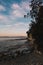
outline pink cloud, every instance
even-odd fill
[[[0,15],[0,20],[4,19],[5,17],[2,15]]]
[[[29,11],[30,9],[31,11],[30,5],[31,4],[27,1],[21,3],[22,8]]]
[[[23,17],[26,13],[27,15],[27,10],[28,12],[31,8],[30,7],[30,3],[27,1],[23,2],[19,3],[21,4],[17,4],[13,3],[11,7],[12,11],[11,15],[12,14],[13,17],[14,15],[14,19],[16,17]]]
[[[21,5],[15,4],[16,3],[12,4],[11,9],[12,7],[12,15],[15,17],[13,18],[18,17],[23,17],[26,12],[24,10]]]
[[[8,16],[2,15],[0,15],[0,23],[4,24],[2,23],[6,24],[10,24],[11,22],[11,21]]]
[[[2,5],[0,5],[0,11],[5,11],[5,7]]]
[[[12,14],[16,17],[23,17],[24,15],[24,13],[19,10],[13,10]]]
[[[12,7],[14,9],[20,9],[20,6],[17,4],[13,4]]]

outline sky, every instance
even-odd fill
[[[30,20],[31,20],[30,15],[28,18],[24,18],[24,14],[25,16],[29,11],[30,13],[30,9],[31,9],[29,5],[30,5],[30,0],[0,0],[0,36],[26,36],[26,32],[29,28]]]

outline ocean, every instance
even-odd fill
[[[22,37],[8,37],[10,38],[6,37],[7,38],[3,37],[1,38],[0,39],[0,53],[2,51],[6,51],[10,48],[16,47],[17,48],[19,46],[21,46],[25,44],[26,40],[26,38]]]

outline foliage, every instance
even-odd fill
[[[33,38],[36,40],[35,42],[38,45],[38,49],[41,50],[43,48],[43,6],[41,6],[42,2],[41,0],[33,0],[31,1],[31,5],[30,5],[32,7],[32,10],[30,11],[30,14],[32,19],[32,22],[30,26],[30,29],[29,31],[32,35]],[[35,21],[34,21],[35,20]],[[37,42],[36,42],[37,41]]]

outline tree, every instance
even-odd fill
[[[31,22],[29,33],[31,33],[33,38],[37,41],[34,42],[38,45],[38,50],[43,50],[43,10],[42,1],[40,0],[32,0],[31,3],[30,7],[31,5],[32,9],[30,12],[30,13],[32,20],[32,24]]]

